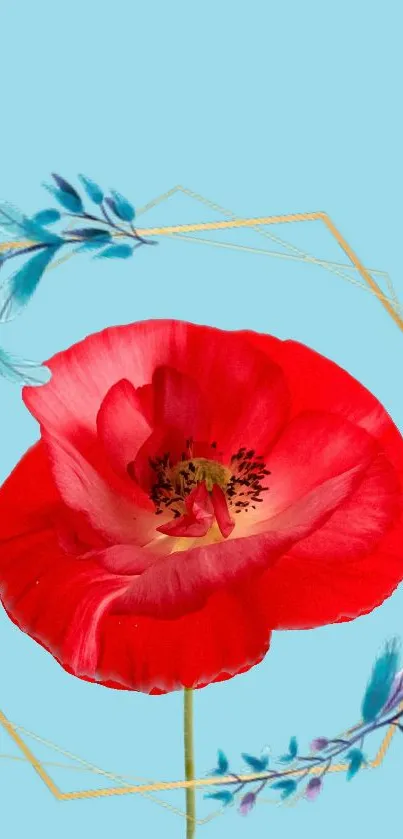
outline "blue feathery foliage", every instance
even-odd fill
[[[298,744],[297,740],[294,735],[290,740],[289,745],[289,749],[288,753],[284,755],[279,758],[279,762],[284,764],[292,762],[297,757],[298,751]]]
[[[229,762],[225,754],[222,750],[218,750],[217,757],[217,767],[212,771],[211,775],[227,775],[229,768]]]
[[[135,219],[135,209],[131,203],[123,196],[115,190],[111,190],[111,194],[112,198],[106,198],[105,200],[109,207],[120,220],[130,223]]]
[[[349,761],[349,766],[346,774],[346,778],[349,782],[358,772],[365,761],[364,755],[361,750],[357,748],[353,748],[348,752],[346,756]]]
[[[32,219],[35,223],[42,225],[46,225],[53,224],[60,220],[61,216],[60,212],[56,209],[52,208],[40,211],[33,216]]]
[[[82,183],[87,194],[90,199],[97,205],[101,205],[104,198],[104,194],[100,187],[91,179],[79,173],[79,178]]]
[[[206,799],[213,799],[222,802],[224,806],[227,806],[234,801],[234,796],[231,792],[226,790],[222,790],[214,793],[205,794],[204,797]]]
[[[244,761],[253,771],[257,773],[264,772],[268,766],[269,762],[269,757],[266,755],[259,758],[246,753],[242,753],[241,756]]]
[[[81,198],[77,191],[70,183],[60,176],[52,172],[52,176],[57,186],[45,184],[45,187],[65,209],[74,214],[81,214],[84,208]]]
[[[0,347],[0,376],[16,384],[36,386],[46,383],[50,377],[50,370],[37,362],[18,357],[8,352]]]
[[[133,253],[133,247],[127,244],[113,245],[106,248],[98,254],[97,253],[96,258],[123,258],[125,259],[131,257]]]
[[[100,240],[106,242],[111,240],[111,234],[107,229],[87,227],[85,228],[70,229],[68,232],[70,237],[71,235],[85,239],[91,240],[95,239]]]
[[[44,272],[54,257],[61,244],[46,246],[35,255],[25,262],[23,266],[6,279],[0,286],[0,322],[8,321],[14,318],[29,301],[34,293],[39,282]]]
[[[277,790],[281,790],[281,798],[285,799],[294,793],[297,788],[297,782],[292,779],[285,779],[271,784],[271,788]]]
[[[399,647],[397,639],[393,639],[386,644],[384,651],[375,662],[370,679],[365,692],[362,704],[362,718],[365,723],[372,722],[382,710],[386,703],[390,695],[399,664]]]
[[[0,226],[8,235],[26,238],[38,242],[54,244],[61,241],[60,237],[50,232],[43,227],[36,221],[27,217],[19,210],[15,207],[7,202],[0,202]]]
[[[65,209],[75,214],[83,212],[83,205],[80,197],[56,188],[52,185],[44,184],[45,187],[61,205]]]

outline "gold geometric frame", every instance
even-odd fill
[[[0,724],[6,731],[43,782],[57,800],[69,800],[95,798],[136,793],[147,793],[190,788],[203,788],[217,784],[217,776],[196,779],[187,781],[183,780],[179,781],[145,783],[115,787],[83,790],[71,792],[62,792],[45,769],[42,762],[36,757],[13,725],[0,710]],[[381,765],[397,728],[390,725],[374,759],[368,763],[368,768],[376,768]],[[262,773],[252,773],[237,776],[241,781],[254,779],[258,780],[262,777]],[[329,772],[342,772],[348,769],[348,764],[336,764],[330,767]],[[309,770],[304,769],[296,770],[295,775],[303,773],[310,774],[318,774],[321,770],[320,766]],[[233,776],[229,775],[221,778],[219,782],[223,784],[233,781]],[[111,774],[100,770],[100,774],[107,776]],[[403,711],[403,702],[399,708]]]
[[[166,236],[191,240],[191,234],[210,231],[248,228],[289,248],[300,256],[287,258],[295,258],[325,267],[330,271],[356,284],[355,280],[338,269],[351,267],[356,270],[364,281],[364,287],[377,297],[399,328],[403,331],[403,319],[400,315],[401,307],[389,276],[387,272],[366,268],[362,262],[342,235],[328,214],[322,211],[251,218],[237,218],[233,212],[225,209],[184,187],[178,185],[137,210],[137,216],[143,214],[177,193],[182,193],[202,203],[217,212],[230,217],[229,220],[144,228],[137,228],[139,235],[150,238]],[[351,266],[315,258],[273,235],[261,228],[281,224],[289,224],[310,221],[321,221],[350,260]],[[285,255],[249,247],[193,238],[193,241],[218,247],[223,247],[280,257]],[[0,252],[11,247],[24,248],[33,243],[28,240],[0,243]],[[374,279],[374,273],[385,277],[391,296],[385,295]],[[54,262],[51,269],[70,258],[70,254]],[[115,238],[120,238],[123,234],[117,233]]]
[[[402,309],[388,274],[383,271],[366,268],[339,231],[330,217],[324,212],[303,213],[252,218],[237,218],[235,214],[182,186],[177,186],[137,210],[137,217],[179,192],[188,196],[229,218],[225,221],[206,222],[157,227],[137,228],[139,234],[147,238],[168,236],[192,241],[191,234],[211,231],[249,228],[291,250],[293,254],[290,258],[319,265],[349,281],[366,289],[376,296],[401,331],[403,327]],[[185,781],[158,782],[129,785],[126,781],[124,786],[66,792],[61,791],[44,767],[44,763],[37,759],[15,727],[0,710],[0,724],[9,735],[51,793],[58,800],[85,799],[136,793],[142,794],[194,787],[203,788],[217,784],[217,777],[208,777]],[[288,224],[321,220],[350,261],[350,266],[313,257],[268,232],[264,227],[281,224]],[[283,253],[276,253],[237,244],[233,245],[194,237],[193,241],[211,246],[229,248],[277,257],[287,258]],[[397,728],[390,725],[374,759],[367,764],[368,768],[380,767]],[[10,247],[26,247],[30,241],[20,241],[0,243],[0,252]],[[385,294],[375,280],[374,274],[384,277],[390,294]],[[355,269],[363,280],[363,286],[344,271],[349,268]],[[330,767],[329,772],[344,772],[349,767],[345,764],[338,764]],[[261,774],[238,775],[240,780],[261,779]],[[110,773],[91,767],[103,776],[120,779]],[[69,259],[69,255],[56,261],[51,268]],[[220,779],[223,784],[233,780],[233,775]],[[322,770],[318,767],[309,770],[311,774],[316,774]],[[199,824],[210,820],[211,816],[201,820],[194,820]],[[307,770],[295,770],[295,776]],[[85,761],[79,761],[89,766]]]

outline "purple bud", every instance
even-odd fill
[[[308,783],[305,790],[305,798],[310,801],[314,801],[320,793],[322,786],[322,779],[314,777]]]
[[[319,738],[316,738],[311,742],[310,747],[311,751],[320,751],[328,746],[329,742],[327,738],[321,737],[317,737]]]
[[[248,815],[253,808],[255,804],[256,800],[256,794],[252,792],[248,792],[242,799],[240,803],[239,810],[240,814],[244,816]]]

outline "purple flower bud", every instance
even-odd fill
[[[248,815],[253,808],[255,804],[256,800],[256,794],[252,792],[248,792],[242,799],[240,803],[239,810],[240,814],[244,816]]]
[[[319,738],[316,738],[311,742],[310,747],[311,751],[320,751],[328,746],[329,742],[327,738],[321,737],[317,737]]]
[[[314,777],[308,783],[305,790],[305,798],[310,801],[314,801],[320,793],[322,786],[322,781],[320,778]]]

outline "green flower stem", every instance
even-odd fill
[[[189,689],[184,689],[184,749],[185,771],[185,780],[194,780],[195,776],[194,753],[193,724],[193,690]],[[195,793],[195,787],[190,787],[186,789],[186,839],[191,839],[195,836],[196,820]]]

